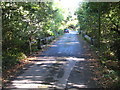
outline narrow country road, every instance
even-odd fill
[[[83,57],[82,54],[84,51],[82,43],[84,41],[80,38],[78,39],[79,36],[78,36],[76,31],[70,31],[70,33],[67,33],[61,37],[60,37],[58,41],[57,41],[53,44],[45,51],[40,55],[38,55],[36,60],[33,60],[34,64],[32,65],[20,75],[15,78],[11,83],[11,84],[6,87],[9,88],[56,88],[64,90],[62,89],[81,88],[96,88],[97,86],[97,84],[92,80],[91,79],[92,74],[90,70],[88,69],[89,67],[87,64],[90,62],[86,61],[86,57]]]

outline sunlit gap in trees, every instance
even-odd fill
[[[66,17],[69,13],[70,14],[74,17],[76,17],[74,14],[74,13],[79,6],[79,4],[83,2],[83,0],[68,0],[70,1],[66,0],[56,0],[56,2],[60,3],[63,9],[65,10],[65,14],[67,14]]]

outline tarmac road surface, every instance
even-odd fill
[[[68,33],[66,33],[61,37],[45,51],[40,55],[38,55],[36,60],[33,60],[34,64],[30,66],[24,72],[18,76],[12,81],[10,85],[7,86],[7,88],[24,88],[28,89],[33,88],[37,88],[40,90],[39,88],[42,88],[46,90],[52,89],[52,90],[56,88],[57,89],[70,89],[75,88],[73,89],[84,88],[96,88],[97,86],[95,82],[90,79],[92,74],[88,68],[90,67],[88,66],[87,65],[88,61],[86,61],[86,57],[81,57],[81,55],[84,51],[83,47],[82,45],[83,41],[77,34],[77,31],[71,31]],[[79,39],[77,38],[79,37]]]

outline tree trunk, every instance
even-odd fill
[[[100,19],[101,15],[100,4],[99,2],[98,13],[98,25],[99,23],[98,32],[98,47],[100,48],[101,35],[101,17]]]
[[[31,40],[32,40],[30,36],[29,39],[29,53],[32,54],[32,49]]]

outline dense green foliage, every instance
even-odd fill
[[[40,48],[38,48],[40,44],[46,44],[43,42],[39,40],[42,39],[46,37],[52,36],[54,37],[59,35],[62,34],[64,26],[66,25],[66,28],[75,28],[75,24],[74,26],[71,21],[71,24],[70,21],[71,16],[68,16],[66,20],[64,20],[61,9],[54,6],[53,8],[54,3],[50,2],[20,2],[1,2],[2,10],[2,47],[3,69],[7,69],[16,64],[20,62],[20,60],[26,58],[27,55],[32,54],[30,53],[37,50]],[[119,68],[120,60],[120,2],[113,2],[115,3],[110,2],[106,3],[100,2],[98,3],[94,2],[91,2],[87,3],[83,3],[81,7],[77,10],[76,14],[78,18],[80,28],[79,31],[83,36],[87,35],[92,38],[90,42],[95,46],[100,58],[101,64],[108,67],[109,69],[107,76],[105,73],[104,77],[109,76],[110,76],[111,80],[111,82],[116,82],[115,84],[119,82],[120,84],[120,70],[119,72],[120,66]],[[68,27],[66,24],[68,21]]]
[[[2,43],[3,55],[3,69],[4,69],[8,68],[17,63],[23,58],[24,58],[31,52],[37,50],[37,45],[38,45],[43,42],[38,41],[40,40],[40,39],[45,37],[54,36],[58,35],[62,33],[61,26],[61,22],[62,22],[64,18],[61,13],[61,11],[59,8],[55,7],[53,7],[53,3],[51,2],[29,2],[28,3],[24,2],[3,2],[5,3],[1,3],[2,9],[2,22],[3,34],[2,32],[3,39]]]
[[[103,64],[109,68],[110,70],[114,70],[114,72],[118,74],[119,77],[120,75],[119,69],[120,57],[120,2],[110,2],[106,3],[102,2],[97,3],[95,2],[91,2],[87,3],[83,3],[82,5],[82,9],[81,7],[77,10],[76,14],[77,14],[80,26],[80,28],[79,32],[82,33],[83,37],[85,35],[89,35],[87,36],[91,37],[91,43],[96,47],[99,52],[99,54],[102,64]],[[116,82],[117,84],[118,77],[116,77],[112,79]]]

